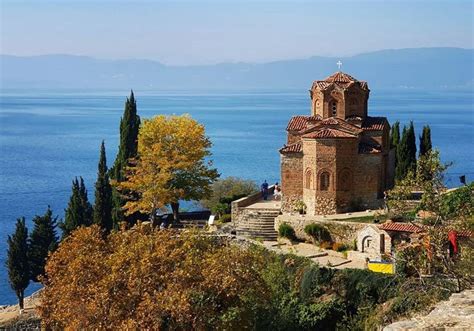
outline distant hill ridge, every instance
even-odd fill
[[[317,56],[305,59],[275,61],[266,63],[226,63],[211,65],[169,66],[150,60],[106,60],[83,56],[63,55],[48,55],[25,57],[5,55],[0,55],[1,88],[108,88],[163,89],[262,89],[309,88],[313,80],[323,78],[337,71],[336,61],[341,60],[343,64],[342,71],[349,73],[358,79],[368,81],[370,88],[472,88],[474,84],[473,70],[474,50],[457,48],[413,48],[411,49],[385,50],[366,53],[348,57],[325,57]]]

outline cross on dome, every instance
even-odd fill
[[[336,63],[338,66],[339,71],[340,71],[342,64],[342,63],[340,60]]]

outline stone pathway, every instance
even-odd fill
[[[439,302],[429,314],[422,316],[418,316],[408,320],[396,322],[387,326],[382,330],[387,331],[424,330],[474,330],[474,289],[470,289],[459,293],[452,294],[448,301]]]
[[[280,244],[276,241],[264,241],[263,245],[268,249],[280,254],[292,254],[309,258],[314,262],[323,267],[330,267],[339,269],[352,268],[365,269],[365,261],[349,260],[343,257],[342,254],[331,250],[324,250],[312,244],[306,243],[299,243],[291,245],[286,243]]]
[[[262,199],[244,208],[249,209],[269,209],[280,210],[281,208],[281,200],[275,200],[274,195],[269,195],[267,200]]]

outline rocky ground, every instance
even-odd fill
[[[0,306],[0,330],[40,330],[40,322],[35,312],[35,309],[39,302],[39,295],[40,291],[39,291],[26,298],[24,304],[25,308],[21,314],[20,313],[18,305],[14,305]]]
[[[452,294],[449,300],[438,303],[432,311],[427,315],[413,317],[409,320],[400,321],[387,326],[382,330],[387,331],[422,330],[474,330],[474,289],[470,289],[459,293]]]
[[[264,241],[263,244],[266,248],[280,254],[294,254],[300,256],[306,257],[317,263],[322,267],[329,267],[339,269],[350,268],[365,269],[366,267],[365,261],[361,260],[351,260],[346,258],[343,253],[336,252],[332,250],[325,250],[320,248],[315,245],[307,243],[302,243],[300,242],[292,244],[285,240],[280,239],[280,241]]]

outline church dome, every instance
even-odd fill
[[[363,81],[359,81],[355,78],[348,74],[340,71],[339,71],[322,80],[314,81],[312,86],[312,90],[316,88],[323,90],[334,84],[343,88],[346,88],[353,84],[357,84],[364,90],[368,90],[367,82]]]
[[[358,82],[358,80],[348,74],[339,71],[328,77],[323,80],[327,82],[347,83],[354,82]]]

